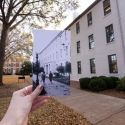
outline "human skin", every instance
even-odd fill
[[[32,85],[27,87],[28,89],[28,95],[24,87],[23,89],[22,89],[18,91],[14,92],[9,106],[7,111],[4,117],[0,123],[0,125],[27,125],[28,121],[28,117],[29,113],[37,109],[43,105],[47,102],[47,99],[51,96],[40,96],[40,97],[38,96],[42,90],[44,88],[41,85],[37,86],[37,87],[32,93]]]

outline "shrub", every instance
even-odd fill
[[[87,77],[79,79],[80,84],[80,88],[83,89],[88,89],[89,87],[88,86],[91,79]]]
[[[125,77],[122,77],[124,78],[120,78],[122,79],[116,82],[117,84],[117,88],[116,86],[117,90],[124,91],[125,91]]]
[[[121,80],[117,77],[111,76],[110,78],[112,79],[114,83],[114,84],[115,89],[117,85],[117,81]]]
[[[98,77],[97,76],[93,76],[93,77],[90,78],[92,79],[97,79]]]
[[[107,87],[107,89],[111,89],[115,87],[113,80],[109,77],[103,76],[98,77],[105,81],[105,83]]]
[[[92,79],[89,84],[90,91],[91,90],[96,91],[100,91],[105,89],[106,87],[105,81],[100,78],[96,78],[98,79]]]

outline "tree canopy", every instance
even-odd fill
[[[5,61],[9,59],[13,60],[17,58],[20,60],[24,61],[25,60],[30,60],[30,56],[32,55],[33,45],[33,41],[31,39],[31,35],[27,33],[21,31],[17,28],[15,28],[15,29],[9,32],[7,38],[5,46]],[[1,24],[0,26],[0,32],[2,29]]]
[[[66,15],[66,11],[74,9],[78,7],[78,1],[76,0],[9,0],[1,0],[0,3],[0,10],[1,8],[0,17],[0,21],[2,21],[5,25],[5,23],[12,27],[10,27],[10,31],[11,30],[13,29],[20,24],[23,26],[29,25],[29,27],[36,28],[44,28],[42,27],[47,26],[51,23],[55,24],[59,24],[63,17],[64,19]]]
[[[29,61],[27,61],[23,63],[22,66],[20,73],[24,75],[30,75],[28,74],[32,73],[32,63]]]

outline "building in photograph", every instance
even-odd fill
[[[8,73],[15,74],[20,72],[22,65],[23,62],[16,60],[17,59],[13,60],[9,59],[10,60],[5,61],[3,69],[3,71],[5,74]]]
[[[65,30],[60,32],[55,36],[53,38],[47,46],[40,52],[39,57],[40,63],[40,67],[44,67],[44,72],[45,70],[46,74],[49,74],[51,70],[52,73],[57,72],[56,68],[61,65],[64,66],[65,66],[66,61],[70,62],[70,31],[67,31]]]
[[[88,77],[105,75],[106,76],[114,76],[121,77],[125,76],[125,21],[124,23],[125,17],[125,0],[96,0],[70,24],[64,29],[66,30],[70,30],[71,32],[71,70],[72,68],[71,76],[71,80],[76,81],[77,81],[82,77]]]

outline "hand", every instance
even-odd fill
[[[27,87],[28,89],[28,94],[25,89],[25,88],[22,89],[13,93],[13,95],[8,109],[7,112],[1,122],[0,125],[26,125],[28,121],[28,114],[32,111],[36,110],[37,109],[41,106],[45,104],[47,101],[47,99],[51,96],[42,96],[38,97],[38,96],[42,90],[42,86],[38,86],[32,93],[32,85]]]

